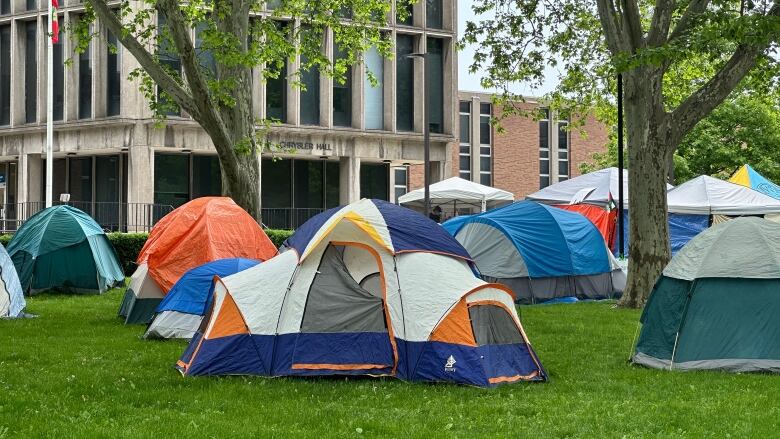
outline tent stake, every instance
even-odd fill
[[[635,333],[632,343],[630,347],[630,353],[629,351],[628,361],[631,361],[632,356],[636,342],[638,337],[639,329],[642,323],[638,322],[637,323]]]

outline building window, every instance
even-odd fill
[[[333,126],[351,127],[352,123],[351,107],[352,97],[352,69],[350,66],[345,73],[343,78],[334,78],[333,83]],[[334,64],[341,60],[345,60],[347,56],[338,45],[334,43]]]
[[[215,155],[208,155],[155,153],[154,164],[154,202],[178,207],[192,199],[205,196],[221,195],[221,172],[218,159]]]
[[[37,95],[37,62],[36,51],[37,47],[36,32],[36,26],[37,22],[31,21],[25,24],[25,91],[25,123],[35,123],[37,116],[37,106],[38,102]]]
[[[364,54],[364,60],[367,70],[372,73],[376,81],[373,85],[366,74],[364,86],[365,101],[364,116],[366,129],[371,129],[380,130],[384,128],[384,60],[376,48],[372,47]]]
[[[11,10],[11,0],[0,0],[0,15],[6,15],[10,14]]]
[[[204,32],[208,31],[208,23],[204,22],[201,22],[196,25],[195,32],[195,47],[199,63],[203,71],[208,72],[214,79],[216,76],[216,63],[214,55],[212,51],[207,49],[203,49],[204,40],[203,38]]]
[[[444,44],[443,40],[438,38],[428,38],[427,66],[426,79],[428,104],[429,126],[430,131],[434,133],[443,133],[444,112],[443,108],[444,104],[444,83],[443,79],[444,67],[444,54],[443,50]]]
[[[491,111],[491,104],[483,102],[480,106],[480,184],[488,186],[492,185],[492,137],[492,128],[490,123]]]
[[[398,198],[402,196],[408,192],[408,169],[405,165],[404,167],[397,167],[393,169],[394,175],[394,199],[397,204],[398,202]]]
[[[360,198],[378,199],[388,201],[389,199],[389,165],[382,163],[372,163],[362,162],[360,166]]]
[[[53,44],[53,120],[60,121],[64,119],[64,68],[63,49],[64,37],[60,27],[58,42]],[[63,20],[61,16],[59,20]]]
[[[287,60],[285,59],[280,65],[267,65],[266,69],[273,70],[273,74],[266,77],[266,118],[274,120],[283,123],[287,123]],[[286,34],[289,28],[286,22],[275,22],[280,31]],[[277,7],[269,2],[268,7]]]
[[[281,7],[281,0],[267,0],[266,4],[266,8],[269,10],[272,10],[278,8],[280,5]]]
[[[10,82],[11,76],[11,57],[10,55],[11,25],[4,25],[0,27],[0,125],[10,125],[10,96],[11,86]]]
[[[459,105],[460,144],[459,149],[459,177],[471,181],[471,102],[467,101],[461,101]]]
[[[108,43],[106,57],[106,76],[107,80],[106,97],[106,110],[108,116],[115,116],[120,114],[121,108],[121,48],[118,43],[116,36],[107,31],[107,41]]]
[[[539,122],[539,147],[540,189],[544,188],[550,185],[550,149],[549,126],[549,110],[544,109],[543,112],[543,117]]]
[[[261,162],[261,181],[262,187],[266,189],[261,191],[261,200],[263,209],[284,209],[292,207],[292,160],[284,159],[270,159],[263,158]],[[269,219],[264,215],[263,221],[268,223]],[[273,187],[273,190],[268,190],[269,187]]]
[[[437,29],[442,29],[443,21],[443,13],[442,0],[426,0],[426,23],[427,27]]]
[[[83,53],[78,55],[79,63],[79,78],[78,82],[79,88],[78,117],[81,119],[91,118],[92,114],[92,77],[91,54],[92,45],[90,44]]]
[[[414,131],[414,60],[408,57],[409,54],[414,53],[414,36],[408,35],[398,35],[396,41],[396,73],[397,77],[396,92],[396,127],[398,131]]]
[[[75,202],[92,202],[92,157],[74,157],[68,159],[68,172],[69,176],[68,183],[68,188],[70,195],[70,201]]]
[[[36,0],[26,0],[26,10],[33,10],[37,9],[37,4]]]
[[[165,32],[167,20],[164,15],[158,14],[158,48],[160,63],[177,77],[181,74],[181,61],[178,55],[173,42],[168,32]],[[180,110],[171,98],[164,94],[163,90],[158,87],[157,94],[157,98],[159,103],[165,106],[165,113],[168,115],[181,115]]]
[[[405,0],[405,3],[399,2],[396,5],[399,11],[397,14],[397,24],[400,24],[409,26],[413,26],[413,12],[414,6],[411,0]]]
[[[320,125],[320,73],[317,66],[311,66],[307,69],[302,69],[300,73],[300,79],[303,87],[300,91],[300,123],[304,125]],[[305,56],[301,56],[301,66],[305,65],[307,61]]]
[[[155,153],[154,162],[154,203],[159,204],[171,205],[175,208],[185,204],[189,199],[190,172],[189,171],[189,155],[183,154],[175,154]]]
[[[207,196],[215,196],[220,195],[222,190],[221,179],[221,170],[217,155],[196,155],[192,154],[192,186],[191,199]]]
[[[569,140],[568,121],[558,121],[558,181],[566,181],[569,177]]]

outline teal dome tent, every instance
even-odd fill
[[[711,227],[694,238],[672,259],[655,285],[641,318],[642,328],[632,362],[650,367],[680,370],[717,369],[735,372],[780,372],[780,243],[780,224],[756,217],[746,217],[731,220]]]
[[[48,208],[34,215],[15,233],[8,246],[7,250],[17,270],[23,290],[29,293],[50,289],[78,292],[90,292],[101,293],[124,281],[124,276],[114,249],[101,228],[93,219],[81,210],[65,205],[61,205]]]

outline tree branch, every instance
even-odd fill
[[[623,23],[627,32],[627,36],[631,39],[632,52],[637,49],[644,47],[645,43],[639,9],[637,4],[637,0],[620,0],[621,2],[623,11],[622,18]]]
[[[624,36],[619,25],[620,19],[620,14],[616,9],[612,0],[597,0],[597,5],[599,14],[599,18],[605,35],[605,39],[609,48],[614,56],[621,52],[631,52],[631,48],[628,44],[628,40]]]
[[[775,35],[773,40],[768,41],[760,45],[740,45],[732,55],[723,68],[698,90],[682,102],[671,114],[671,120],[675,121],[671,128],[674,139],[674,145],[699,122],[723,102],[745,76],[754,68],[759,56],[779,37]],[[780,16],[780,0],[775,0],[767,16]]]
[[[160,87],[191,115],[196,109],[192,96],[170,75],[164,69],[155,59],[153,55],[134,37],[126,32],[118,17],[108,6],[105,0],[87,0],[92,6],[98,18],[132,55],[155,82]]]
[[[653,47],[657,47],[665,43],[669,32],[675,2],[672,0],[656,0],[652,21],[648,38],[648,44]]]
[[[688,31],[692,27],[695,17],[703,13],[707,8],[711,0],[691,0],[691,1],[669,37],[667,41],[672,41],[680,37]]]
[[[216,144],[221,143],[225,145],[231,145],[230,138],[227,134],[228,130],[223,122],[211,97],[206,79],[204,78],[190,34],[192,28],[183,15],[180,8],[181,3],[176,0],[159,0],[157,4],[159,12],[165,15],[167,25],[183,66],[186,80],[194,100],[196,111],[190,113],[209,133]]]

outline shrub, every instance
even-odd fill
[[[119,261],[126,276],[131,275],[137,267],[135,262],[140,252],[148,237],[148,233],[128,233],[115,232],[111,233],[107,233],[107,237],[112,244],[119,258]]]
[[[129,233],[114,232],[106,234],[115,249],[118,256],[120,264],[126,276],[130,276],[134,272],[137,267],[135,262],[148,237],[148,233]],[[266,233],[277,248],[280,247],[285,240],[295,232],[288,230],[284,230],[266,229]],[[7,234],[0,236],[0,244],[6,247],[13,235]]]
[[[295,231],[289,230],[266,229],[265,231],[268,236],[277,248],[281,247],[284,241],[292,235]]]

